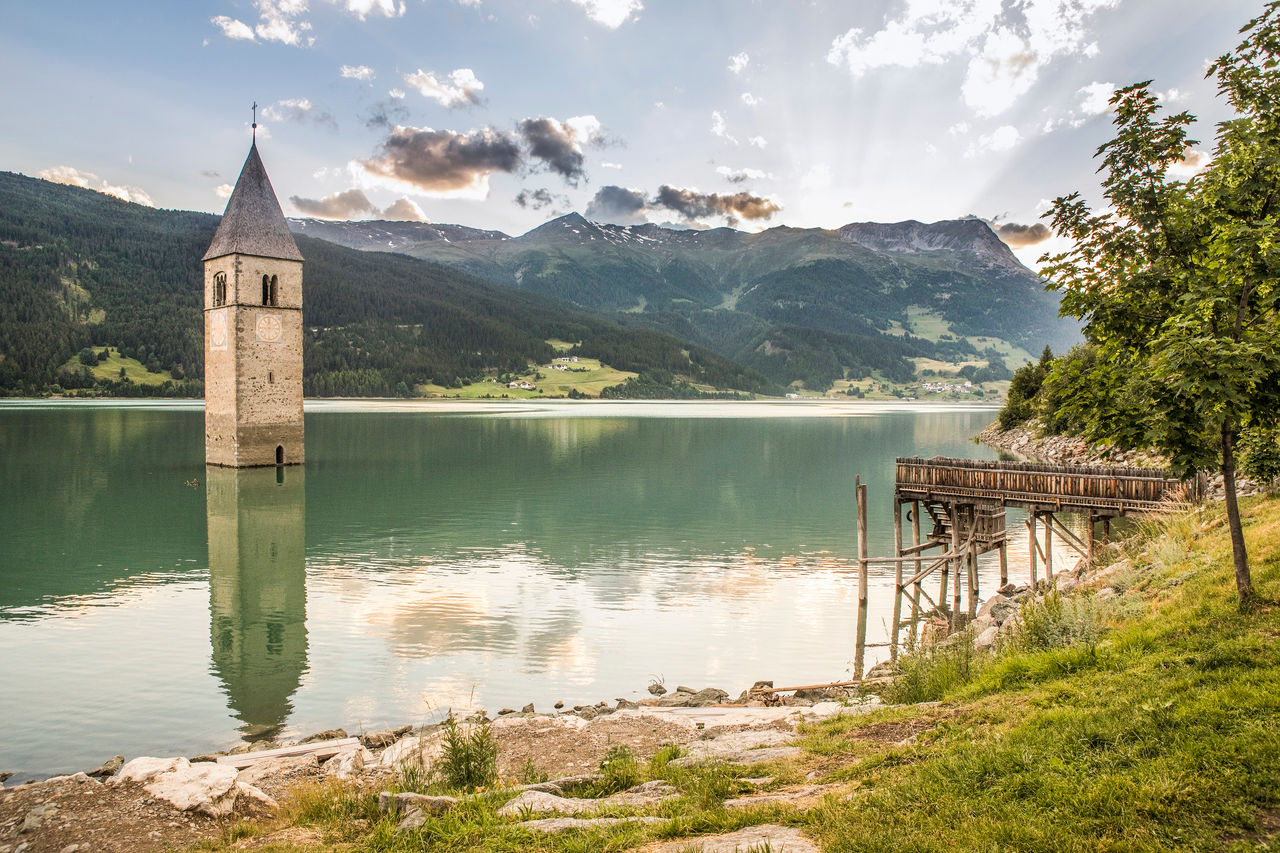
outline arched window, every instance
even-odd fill
[[[217,272],[214,277],[212,303],[214,307],[225,305],[227,300],[227,295],[226,276],[225,272]]]
[[[270,281],[268,276],[264,274],[262,278],[262,305],[270,305]]]
[[[270,300],[269,304],[272,306],[277,306],[277,276],[273,275],[270,280],[269,294]]]

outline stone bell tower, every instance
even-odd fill
[[[240,467],[301,464],[304,460],[302,324],[302,257],[291,234],[254,142],[249,152],[212,243],[204,256],[205,410],[206,464]]]

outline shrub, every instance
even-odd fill
[[[882,701],[892,704],[910,704],[939,700],[953,690],[971,682],[977,675],[977,654],[974,648],[972,631],[966,630],[950,639],[938,644],[917,646],[906,651],[898,659],[899,673],[881,692]]]
[[[627,745],[614,745],[609,748],[599,766],[599,780],[596,784],[597,793],[602,796],[625,790],[639,784],[641,780],[640,766],[633,751]]]
[[[1099,605],[1092,598],[1080,596],[1066,597],[1052,590],[1039,604],[1029,601],[1023,603],[1018,624],[1011,636],[1010,645],[1017,650],[1034,652],[1063,648],[1079,644],[1090,646],[1096,645],[1104,628]]]
[[[444,723],[444,736],[442,757],[438,768],[444,782],[453,789],[473,789],[493,785],[497,779],[497,745],[488,722],[465,726],[459,725],[451,715]]]

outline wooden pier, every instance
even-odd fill
[[[993,550],[999,553],[1001,587],[1008,583],[1008,536],[1005,509],[1010,506],[1026,509],[1030,551],[1029,580],[1038,583],[1040,563],[1050,582],[1054,574],[1052,545],[1054,533],[1084,558],[1091,559],[1096,548],[1095,531],[1100,521],[1104,540],[1110,537],[1110,519],[1131,514],[1159,512],[1177,504],[1199,499],[1205,486],[1202,478],[1185,482],[1160,469],[971,460],[941,458],[897,458],[894,500],[895,556],[875,559],[867,555],[866,485],[857,481],[859,611],[855,666],[857,677],[862,677],[866,637],[868,573],[870,565],[893,565],[895,590],[890,640],[891,658],[896,658],[902,628],[908,628],[908,642],[914,643],[925,601],[933,611],[946,615],[952,628],[975,616],[979,600],[978,557]],[[1083,540],[1056,517],[1060,511],[1087,515],[1087,534]],[[936,573],[939,578],[937,599],[930,595],[923,582]],[[903,507],[912,532],[910,544],[904,544]],[[910,607],[910,619],[902,620],[904,598]],[[967,603],[966,616],[961,615],[962,603]]]

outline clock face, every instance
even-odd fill
[[[256,328],[256,336],[259,341],[271,343],[278,342],[282,336],[282,324],[280,314],[260,314],[257,319]]]
[[[210,317],[209,338],[211,350],[225,350],[227,346],[227,316],[225,308],[211,312]]]

